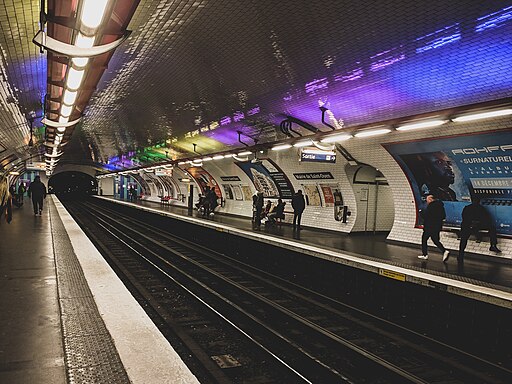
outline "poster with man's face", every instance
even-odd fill
[[[498,233],[512,236],[512,130],[502,130],[495,132],[487,132],[428,140],[388,144],[383,145],[400,165],[406,174],[414,194],[417,209],[424,209],[426,195],[433,195],[444,202],[447,225],[460,226],[462,210],[474,197],[479,197],[482,204],[492,217]]]

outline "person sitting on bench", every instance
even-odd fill
[[[459,252],[458,261],[463,264],[464,258],[464,252],[470,235],[473,234],[479,238],[479,231],[483,229],[488,230],[490,239],[490,246],[489,250],[498,253],[502,252],[497,247],[497,240],[496,229],[487,210],[482,206],[480,204],[480,198],[475,196],[472,200],[472,204],[465,206],[462,212],[462,219]]]
[[[272,212],[268,215],[269,222],[274,223],[275,223],[277,219],[283,219],[285,218],[284,213],[284,211],[286,203],[284,202],[280,199],[278,199],[278,202],[276,206]]]

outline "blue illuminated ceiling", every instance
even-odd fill
[[[331,121],[350,126],[509,97],[512,89],[512,1],[365,1],[192,1],[169,2],[162,6],[155,0],[137,11],[132,36],[114,57],[88,109],[82,129],[92,157],[105,161],[110,158],[168,140],[176,151],[185,153],[193,151],[191,143],[203,139],[201,151],[207,153],[239,145],[236,130],[264,142],[283,138],[278,125],[287,114],[321,128],[320,105],[329,108]]]

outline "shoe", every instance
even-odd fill
[[[495,246],[491,246],[489,249],[489,250],[497,253],[501,253],[502,252],[501,250],[496,247],[498,246],[493,245]]]
[[[428,255],[419,255],[418,257],[419,259],[428,260]]]
[[[449,251],[447,250],[445,250],[443,254],[443,258],[442,261],[445,262],[449,259]]]

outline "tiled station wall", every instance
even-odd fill
[[[394,225],[387,239],[417,244],[421,243],[422,230],[414,227],[416,219],[416,208],[412,191],[404,173],[392,157],[381,144],[402,141],[433,138],[508,128],[512,127],[512,122],[509,116],[488,121],[484,120],[464,123],[448,123],[440,127],[406,132],[393,132],[387,135],[360,139],[354,138],[344,143],[345,148],[357,159],[378,168],[387,179],[392,191],[395,210]],[[490,242],[484,241],[479,244],[470,239],[466,251],[474,253],[496,255],[488,250]],[[446,247],[451,250],[458,250],[459,243],[454,232],[441,232],[441,240]],[[499,246],[503,252],[500,256],[512,259],[512,240],[499,238]]]
[[[352,186],[355,196],[358,214],[357,214],[352,232],[359,232],[388,231],[392,229],[394,218],[394,203],[391,189],[389,185],[375,185],[375,171],[371,170],[365,172],[367,167],[362,168],[359,166],[353,166],[347,165],[345,168],[349,180],[354,180],[355,173],[358,171],[358,181],[368,181],[368,184],[353,183]],[[361,173],[368,174],[361,176]]]
[[[375,185],[352,184],[355,167],[348,165],[344,158],[338,153],[336,164],[299,162],[298,150],[293,148],[282,151],[268,151],[268,157],[276,162],[288,177],[295,190],[304,189],[304,185],[337,184],[342,192],[344,201],[351,213],[346,224],[335,220],[333,207],[307,206],[303,216],[303,225],[347,233],[373,230],[373,214],[377,211],[376,231],[391,230],[387,239],[420,245],[422,230],[414,227],[416,219],[416,208],[412,191],[407,178],[399,166],[381,144],[472,133],[512,127],[512,122],[508,116],[490,121],[460,123],[448,123],[440,127],[406,132],[393,132],[388,135],[365,138],[353,138],[341,144],[359,161],[374,167],[381,171],[387,180],[388,186],[380,185],[378,203],[375,208]],[[247,175],[230,158],[224,160],[205,162],[202,167],[216,179],[225,198],[222,184],[234,184],[250,186],[252,194],[256,190]],[[224,207],[217,208],[221,212],[251,217],[252,213],[252,201],[246,200],[240,201],[226,199]],[[334,176],[334,180],[296,180],[293,173],[329,172]],[[496,255],[488,250],[489,246],[488,240],[480,243],[470,240],[467,247],[467,252]],[[459,245],[456,234],[451,232],[441,232],[441,240],[448,249],[457,250]],[[512,259],[512,240],[499,238],[499,246],[503,252],[500,256]],[[176,185],[182,193],[188,189],[188,183],[178,181],[187,174],[176,170],[173,176]],[[238,176],[240,181],[223,182],[220,176]],[[288,223],[292,220],[291,203],[287,202],[286,213]],[[363,196],[362,189],[369,189],[366,201]],[[182,203],[174,199],[173,204],[186,205],[186,201]],[[195,195],[197,200],[198,185],[194,183]],[[366,204],[368,204],[368,219],[365,218]],[[155,195],[150,198],[159,202]],[[173,190],[175,198],[178,192]]]

